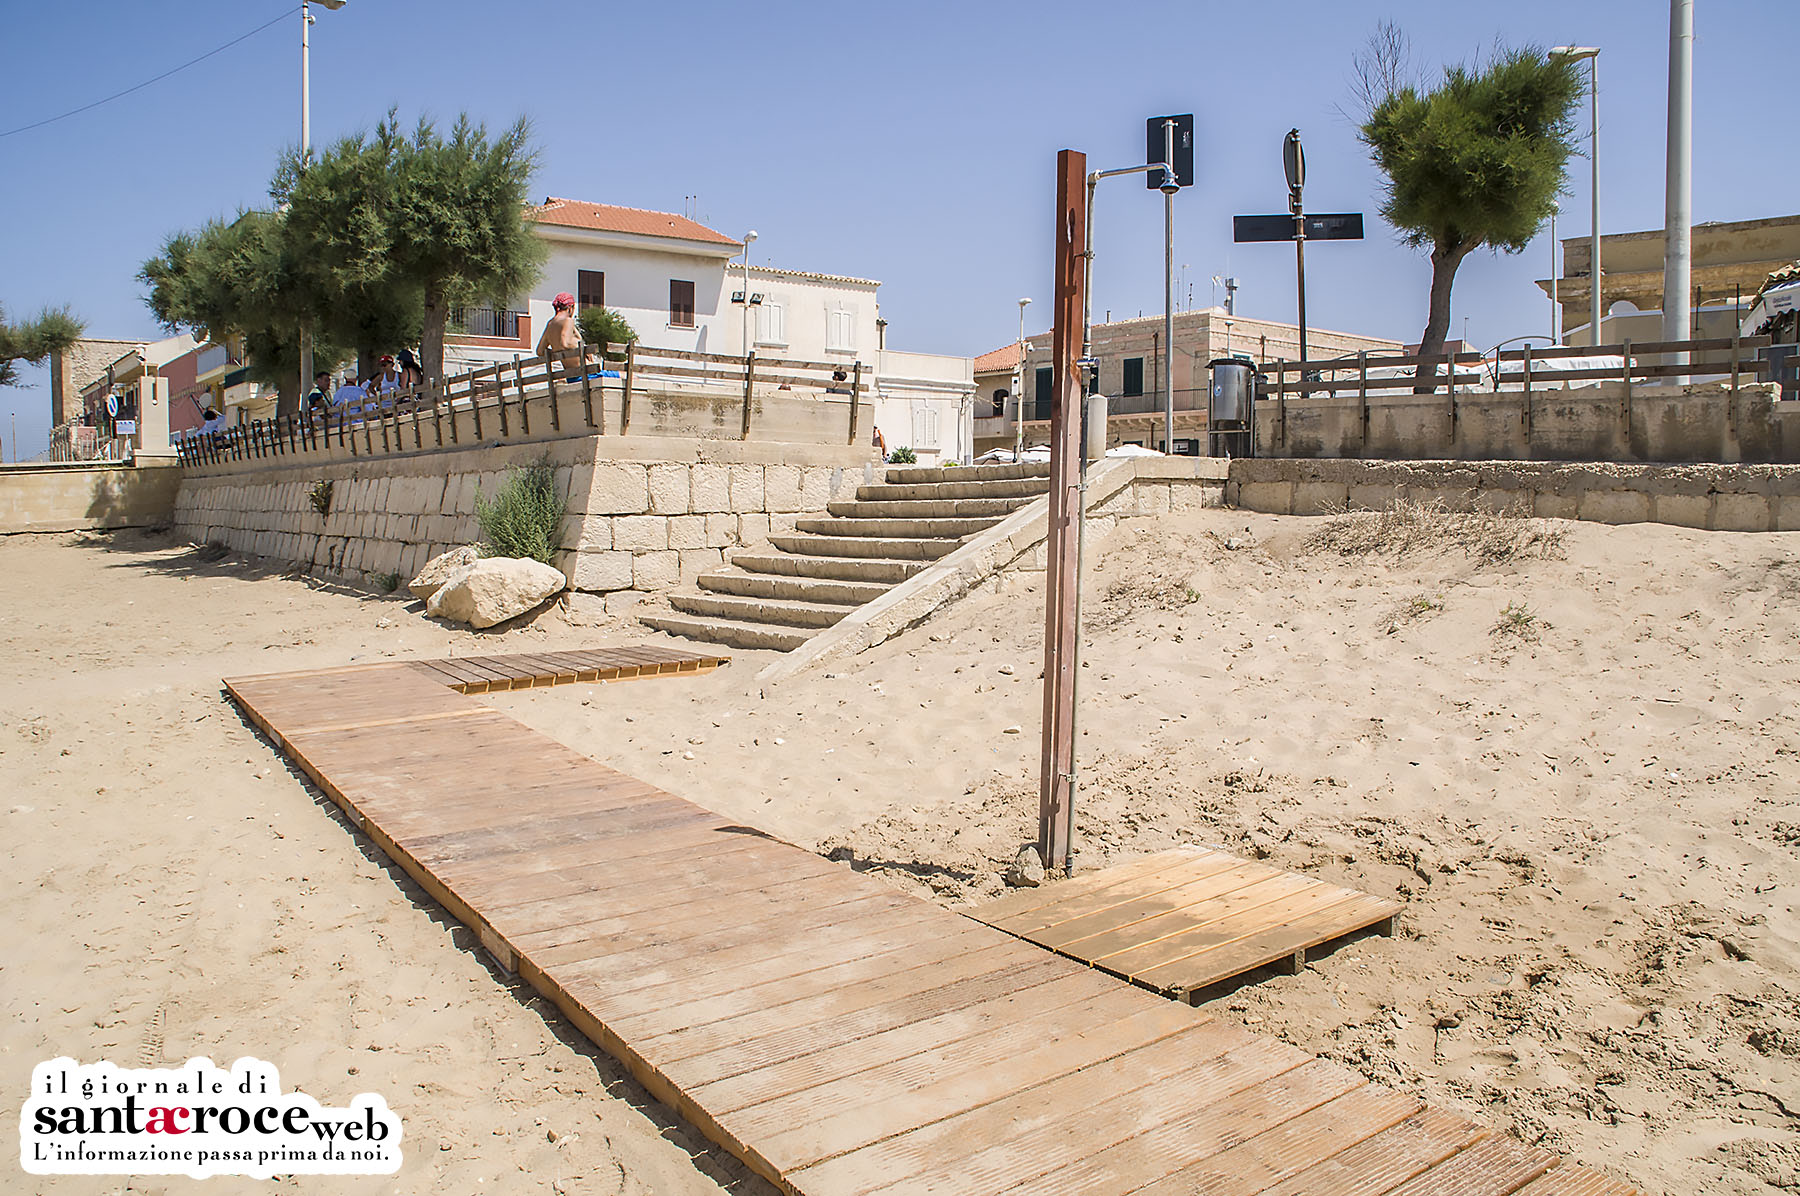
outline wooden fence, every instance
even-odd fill
[[[823,398],[848,398],[846,445],[857,441],[864,387],[862,362],[828,363],[653,349],[634,344],[606,346],[606,358],[577,366],[566,359],[516,358],[450,377],[373,395],[361,404],[254,421],[209,434],[184,437],[175,447],[182,464],[194,466],[342,449],[364,455],[422,450],[458,444],[464,427],[472,430],[472,442],[533,436],[534,419],[539,432],[564,433],[564,418],[578,419],[565,434],[630,434],[634,398],[665,395],[671,383],[715,400],[742,394],[738,439],[751,440],[758,388],[791,390],[797,399],[810,389]],[[618,397],[615,428],[607,427],[608,390]]]
[[[1560,346],[1507,350],[1492,354],[1372,355],[1366,352],[1332,359],[1265,363],[1258,368],[1268,380],[1259,390],[1260,397],[1277,398],[1401,392],[1424,394],[1519,387],[1531,389],[1535,365],[1575,358],[1619,358],[1619,365],[1538,371],[1537,378],[1546,383],[1623,381],[1628,393],[1633,383],[1672,380],[1700,381],[1729,377],[1735,389],[1746,372],[1761,381],[1769,363],[1754,352],[1771,344],[1771,337],[1735,337],[1727,338],[1603,346]],[[1688,363],[1654,363],[1651,359],[1682,354],[1689,356]]]

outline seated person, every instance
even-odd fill
[[[368,392],[364,386],[357,384],[353,377],[347,379],[332,396],[332,407],[337,414],[344,415],[355,414],[359,412]]]

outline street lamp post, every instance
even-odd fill
[[[749,230],[744,236],[744,247],[743,276],[744,280],[742,322],[742,345],[744,354],[748,359],[752,350],[749,321],[751,298],[749,267],[750,246],[758,239],[758,233],[754,230]]]
[[[1575,61],[1586,59],[1590,67],[1590,139],[1591,183],[1591,307],[1589,345],[1600,345],[1602,312],[1602,273],[1599,174],[1598,164],[1597,63],[1599,47],[1560,46],[1550,49],[1550,56]]]
[[[1015,464],[1021,460],[1023,449],[1024,402],[1026,367],[1025,309],[1033,301],[1027,297],[1018,299],[1019,312],[1018,363],[1014,379],[1015,427]]]
[[[302,0],[301,79],[301,107],[300,170],[304,170],[310,159],[310,27],[314,20],[310,11],[311,0]],[[313,356],[310,326],[303,323],[300,339],[300,395],[303,402],[313,375]],[[320,4],[333,12],[343,8],[347,0],[316,0]]]
[[[1556,219],[1560,209],[1556,202],[1552,201],[1549,220],[1550,242],[1550,266],[1551,346],[1560,344],[1559,319],[1560,314],[1558,292],[1558,245],[1556,233]]]

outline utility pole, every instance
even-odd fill
[[[1176,173],[1175,145],[1176,119],[1170,117],[1163,120],[1164,145],[1162,181],[1160,185],[1165,205],[1165,246],[1164,395],[1165,437],[1163,447],[1164,453],[1173,453],[1173,375],[1174,353],[1173,320],[1173,199],[1179,188]]]
[[[1083,503],[1080,456],[1085,367],[1081,359],[1086,291],[1087,202],[1085,154],[1065,149],[1058,153],[1052,348],[1053,390],[1046,580],[1046,621],[1038,850],[1046,869],[1066,870],[1069,864],[1076,786],[1074,717],[1078,651],[1079,522]]]
[[[1666,165],[1665,247],[1662,338],[1666,341],[1686,341],[1692,338],[1690,298],[1691,262],[1691,193],[1693,0],[1671,0]],[[1688,353],[1682,352],[1670,355],[1670,364],[1688,364]]]

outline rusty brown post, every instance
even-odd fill
[[[744,366],[744,387],[740,439],[745,440],[749,439],[752,411],[754,372],[754,353],[750,352],[745,355]]]
[[[620,435],[628,433],[631,408],[635,379],[636,340],[628,343],[626,351],[626,363],[621,410]]]
[[[1058,153],[1055,222],[1055,283],[1052,348],[1053,394],[1046,576],[1046,620],[1038,848],[1046,869],[1067,869],[1071,849],[1075,779],[1075,690],[1078,644],[1078,587],[1079,545],[1076,533],[1082,499],[1079,451],[1083,373],[1079,360],[1082,344],[1085,279],[1083,253],[1086,237],[1085,153],[1065,149]]]

